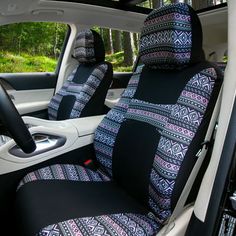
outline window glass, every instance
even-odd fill
[[[133,70],[133,66],[137,56],[138,48],[139,34],[130,32],[116,30],[104,28],[96,27],[92,28],[95,30],[101,35],[104,42],[106,54],[106,61],[109,61],[113,66],[113,70],[116,72],[129,72]]]
[[[61,52],[62,47],[68,27],[67,25],[58,23],[34,22],[28,23],[18,23],[0,26],[0,73],[34,72],[54,72],[56,69],[58,59]]]

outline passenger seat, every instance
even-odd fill
[[[97,115],[104,114],[104,104],[106,95],[112,80],[113,74],[112,65],[108,62],[105,61],[105,50],[103,41],[100,35],[95,30],[87,29],[78,33],[76,38],[73,57],[78,61],[78,65],[68,77],[61,89],[54,95],[49,104],[48,109],[48,118],[51,120],[62,120]]]

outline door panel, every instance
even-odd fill
[[[55,88],[57,80],[57,74],[53,73],[45,72],[41,73],[35,72],[33,73],[0,73],[0,80],[4,80],[10,86],[14,89],[17,90],[25,90],[42,89]]]
[[[47,109],[49,101],[53,95],[54,91],[54,89],[39,89],[37,90],[7,90],[11,98],[17,109],[21,115],[30,113]]]
[[[54,93],[55,85],[56,87],[57,75],[54,73],[4,73],[0,74],[0,79],[3,85],[9,94],[13,102],[21,115],[42,111],[43,114],[47,110],[48,104]]]

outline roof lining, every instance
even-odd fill
[[[152,9],[142,7],[134,5],[134,4],[138,4],[136,2],[141,3],[139,2],[144,2],[144,0],[129,0],[125,2],[124,1],[124,0],[119,1],[105,0],[65,0],[52,0],[50,1],[61,2],[65,2],[80,3],[90,5],[100,6],[103,7],[112,8],[120,10],[128,11],[145,14],[149,14],[152,10]],[[46,3],[47,0],[45,0]]]
[[[116,1],[112,0],[69,0],[52,0],[50,1],[61,2],[66,2],[81,3],[89,5],[93,5],[105,7],[118,9],[121,10],[128,11],[145,14],[149,14],[153,9],[143,7],[135,5],[146,1],[147,0],[120,0]],[[204,12],[220,8],[227,6],[227,3],[223,3],[201,9],[195,11],[198,13]],[[48,0],[44,0],[46,1]]]

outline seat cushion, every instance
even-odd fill
[[[63,165],[59,164],[55,164],[57,165],[54,165],[39,169],[33,172],[28,173],[21,181],[18,187],[18,189],[25,184],[29,182],[41,180],[62,180],[81,181],[109,181],[110,179],[109,177],[102,173],[102,171],[98,170],[96,172],[78,165],[73,165],[67,164]]]
[[[55,224],[50,225],[44,228],[39,232],[38,236],[53,235],[61,236],[65,235],[70,236],[75,236],[84,235],[82,236],[95,235],[115,236],[122,235],[133,235],[137,236],[146,235],[154,235],[158,230],[160,226],[155,220],[152,214],[145,215],[139,214],[125,213],[121,213],[121,214],[101,215],[102,216],[88,217],[72,219]]]
[[[107,234],[96,234],[99,235],[136,235],[137,230],[145,232],[139,235],[152,235],[159,229],[160,225],[149,211],[148,207],[141,204],[113,181],[100,181],[105,177],[92,171],[89,171],[82,167],[68,165],[64,166],[57,165],[48,167],[31,173],[26,176],[18,189],[16,201],[17,222],[20,236],[36,235],[39,231],[39,235],[57,235],[54,231],[59,230],[58,235],[96,235],[91,227],[91,222],[95,222],[98,231],[100,225]],[[67,227],[72,227],[74,230],[74,226],[69,226],[71,221],[79,231],[77,232],[64,233]],[[118,230],[117,234],[113,233],[114,230]],[[73,177],[69,172],[74,172]],[[111,228],[108,224],[112,222]],[[47,233],[50,228],[52,231]],[[124,231],[126,234],[120,234]]]

